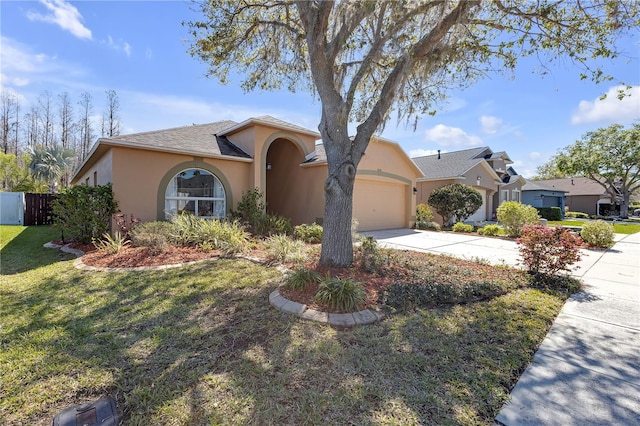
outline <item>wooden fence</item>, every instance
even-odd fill
[[[55,198],[55,194],[47,194],[25,193],[24,226],[39,225],[48,225],[53,223],[52,203]]]

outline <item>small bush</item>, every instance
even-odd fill
[[[306,256],[304,252],[304,243],[301,241],[293,239],[286,235],[273,235],[266,240],[267,248],[267,253],[269,262],[274,263],[301,262],[305,260]]]
[[[501,230],[500,226],[496,224],[489,224],[482,228],[478,229],[478,233],[482,235],[489,236],[495,236],[499,234]]]
[[[417,229],[426,230],[441,231],[441,227],[438,223],[430,221],[432,222],[416,222],[415,228]]]
[[[534,207],[514,201],[508,201],[502,203],[497,210],[497,218],[502,224],[506,234],[513,237],[521,235],[521,230],[523,226],[536,224],[538,220],[538,215],[537,211]]]
[[[351,279],[330,278],[328,275],[324,280],[321,281],[315,299],[319,303],[333,310],[348,312],[356,311],[365,304],[366,294],[361,284]]]
[[[558,207],[538,207],[537,210],[541,218],[551,221],[558,221],[562,220],[562,210]]]
[[[230,212],[230,219],[240,221],[244,226],[248,228],[250,232],[256,233],[256,229],[259,223],[265,214],[265,210],[264,195],[258,187],[245,192],[237,206],[237,210]]]
[[[361,244],[358,250],[358,257],[357,257],[359,265],[367,272],[373,272],[375,271],[380,272],[387,266],[388,266],[391,260],[390,252],[379,247],[376,241],[373,237],[365,237],[361,240]]]
[[[565,217],[570,218],[581,218],[588,219],[589,217],[590,216],[586,213],[580,212],[566,212]]]
[[[416,223],[424,223],[433,221],[434,214],[430,206],[423,203],[421,203],[416,206]]]
[[[101,239],[93,239],[93,244],[97,250],[106,252],[108,254],[117,254],[127,245],[131,242],[125,238],[123,234],[119,231],[115,231],[113,237],[108,233],[104,233]]]
[[[522,236],[518,239],[519,249],[524,263],[530,273],[535,275],[542,274],[554,275],[561,271],[569,271],[569,266],[580,260],[580,255],[579,250],[582,242],[581,239],[570,231],[561,227],[551,228],[540,225],[527,225],[522,228]]]
[[[296,268],[287,275],[285,283],[285,287],[293,290],[304,289],[308,285],[312,283],[319,283],[321,279],[320,275],[314,270],[302,266]]]
[[[255,233],[262,236],[283,235],[293,235],[293,227],[289,219],[278,215],[264,214],[259,220],[255,229]]]
[[[163,251],[173,242],[172,237],[174,233],[174,226],[171,222],[163,221],[151,221],[136,225],[129,233],[132,243],[136,246],[149,248],[156,252]]]
[[[465,224],[461,222],[457,222],[452,228],[453,232],[458,232],[469,233],[473,232],[474,228],[473,225],[467,224]]]
[[[594,246],[607,248],[614,245],[614,226],[602,220],[596,220],[598,221],[584,223],[580,235],[584,241]]]
[[[454,217],[458,221],[464,221],[479,209],[482,205],[483,199],[481,194],[473,188],[467,185],[457,183],[444,186],[436,189],[432,191],[428,199],[429,205],[433,206],[436,210],[443,218],[443,223],[446,227]]]
[[[323,230],[322,226],[315,223],[311,224],[304,224],[298,225],[294,227],[294,236],[298,239],[308,243],[321,243]]]

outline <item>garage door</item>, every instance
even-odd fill
[[[475,189],[481,194],[482,198],[482,206],[472,215],[467,219],[467,222],[478,222],[485,221],[486,219],[486,190],[482,190],[477,188],[473,188]]]
[[[353,206],[353,217],[357,219],[359,223],[359,230],[364,231],[384,229],[402,228],[407,226],[406,219],[406,193],[407,189],[407,185],[357,179],[355,184]]]

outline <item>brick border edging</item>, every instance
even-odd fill
[[[358,325],[367,325],[382,320],[384,316],[382,313],[368,309],[351,313],[330,313],[309,309],[306,305],[286,299],[280,293],[278,288],[270,294],[269,299],[270,304],[275,308],[285,313],[291,314],[303,319],[324,323],[335,326],[342,327],[352,327]]]

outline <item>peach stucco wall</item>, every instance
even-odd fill
[[[125,214],[133,214],[144,221],[163,219],[163,211],[158,207],[164,204],[164,192],[167,188],[161,182],[187,168],[203,168],[215,174],[222,181],[227,193],[227,211],[235,207],[241,196],[242,192],[248,188],[251,163],[223,160],[204,159],[191,156],[118,147],[113,149],[113,189],[119,203],[120,211]]]
[[[87,183],[92,186],[94,185],[94,173],[96,177],[96,185],[104,185],[112,182],[112,169],[113,159],[112,150],[110,149],[88,170],[83,175],[76,179],[76,183],[82,184]]]

